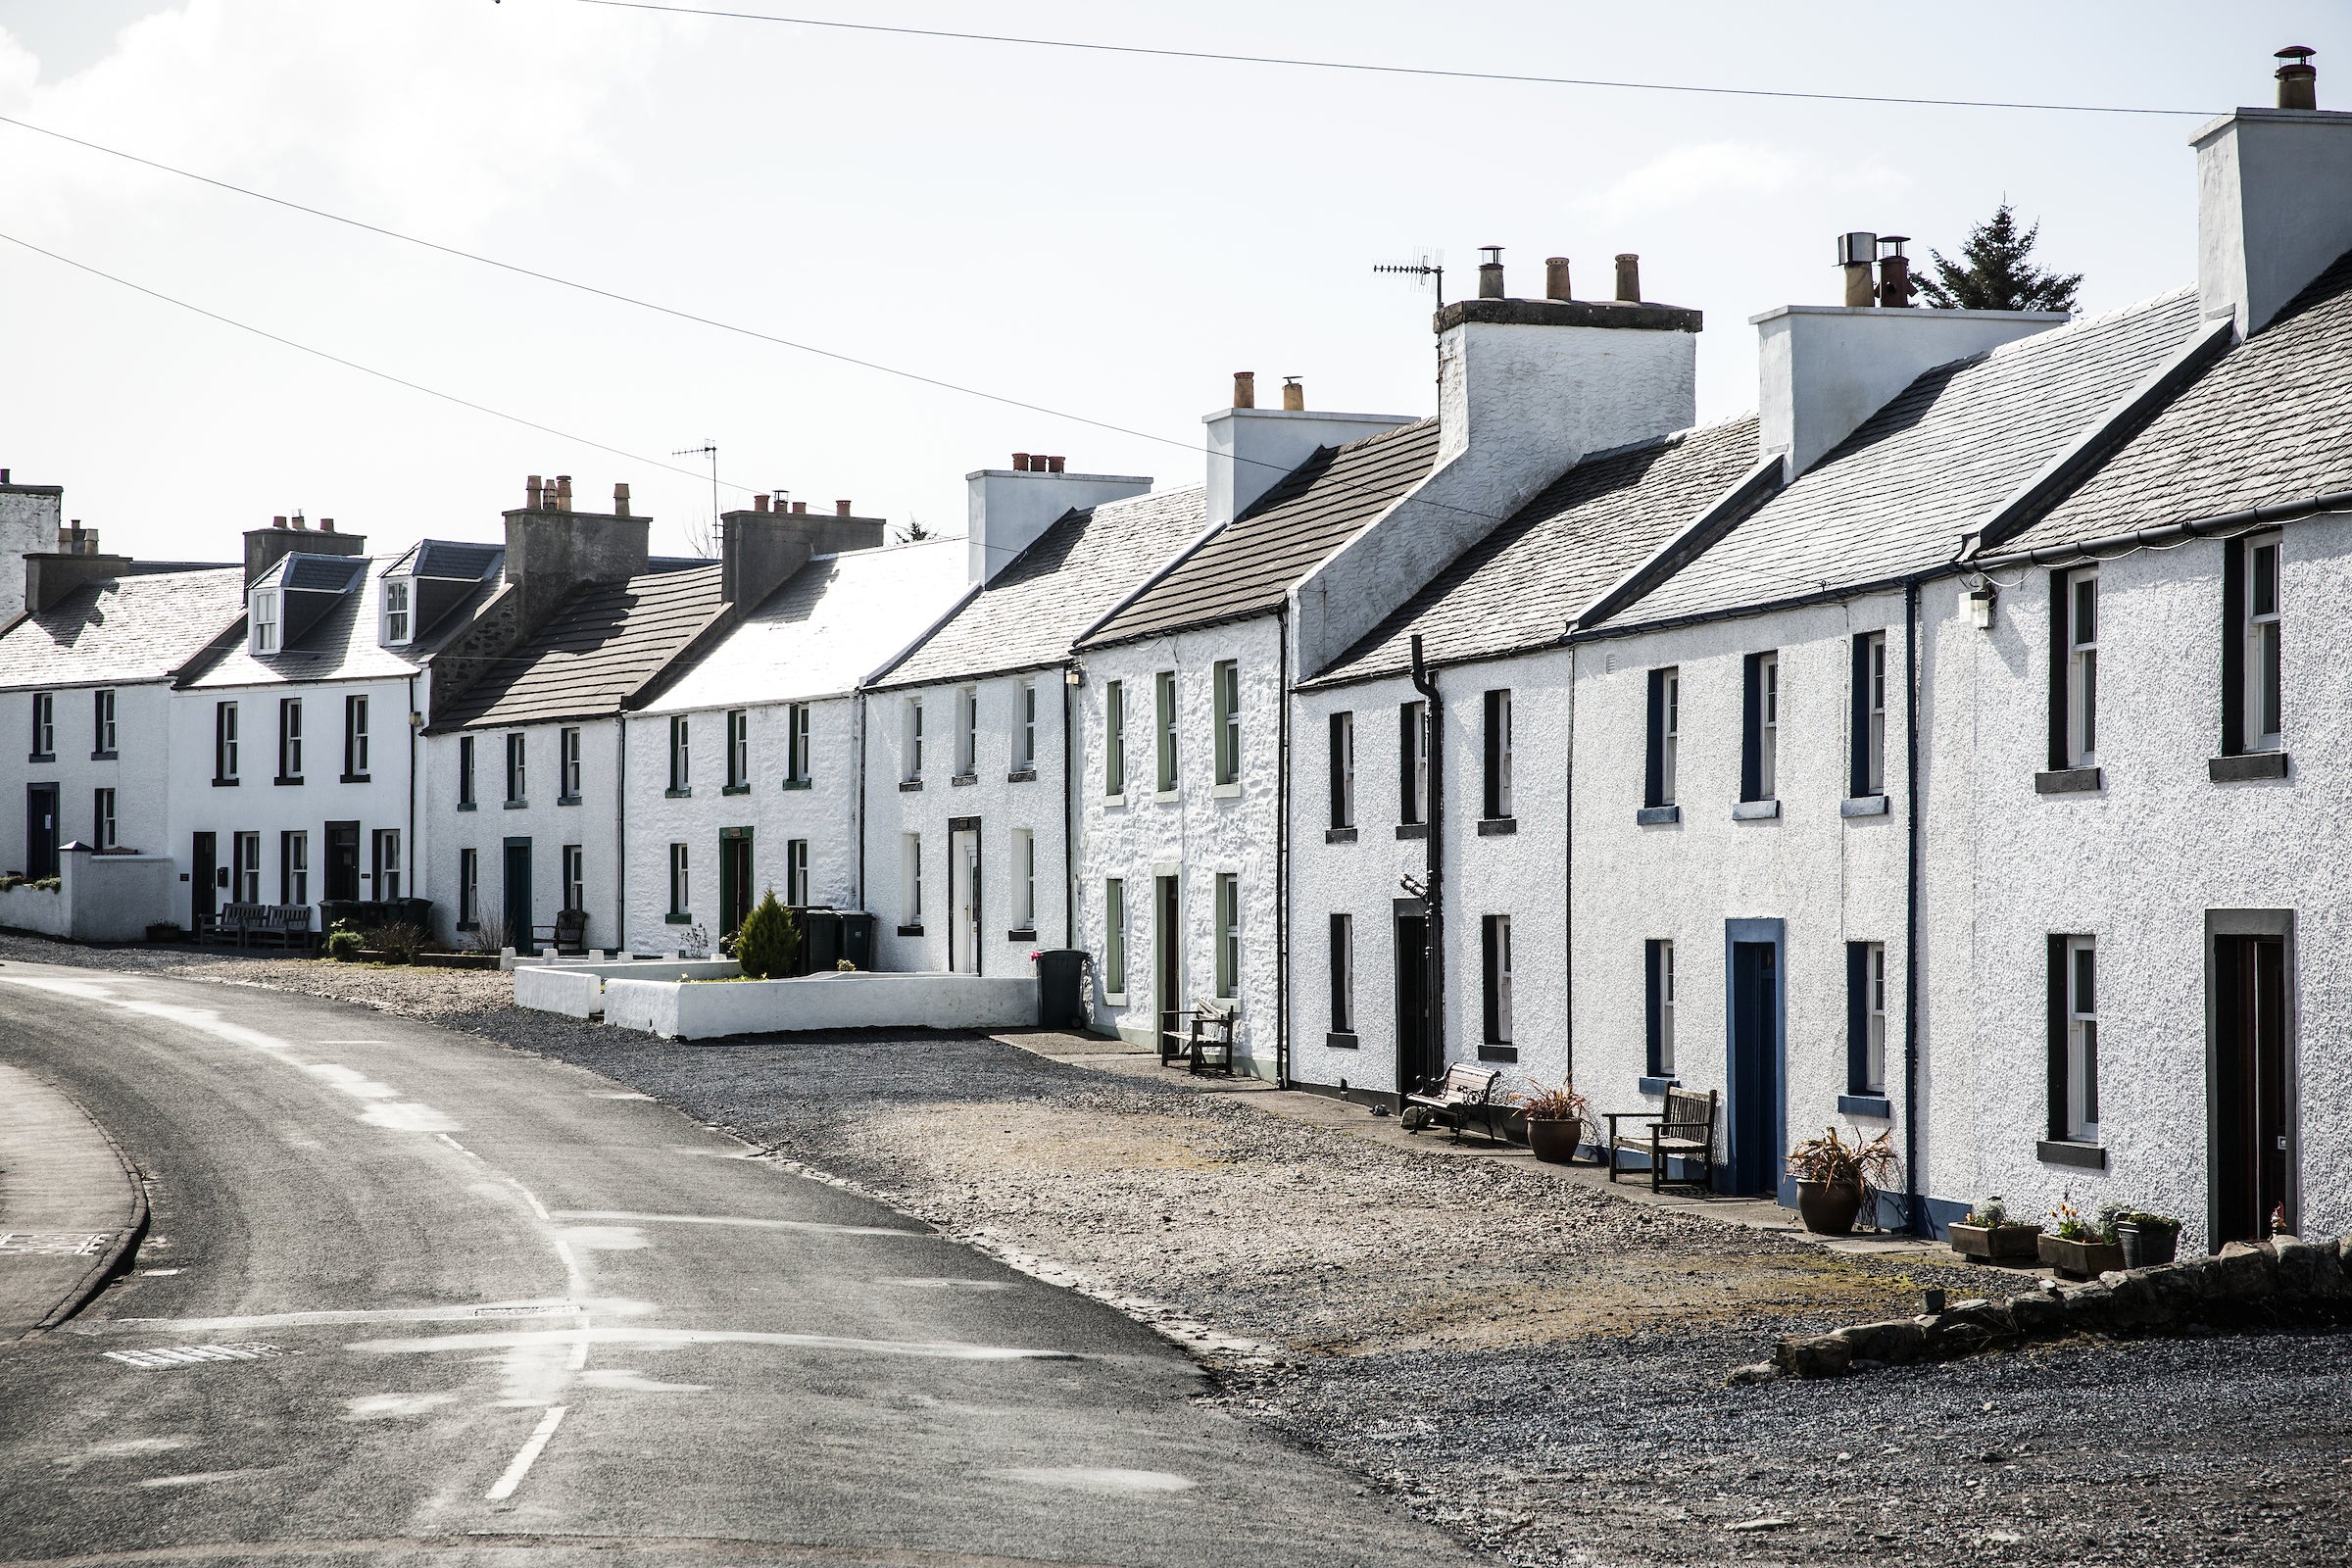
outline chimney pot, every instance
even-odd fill
[[[1282,393],[1284,410],[1291,412],[1303,412],[1305,407],[1303,389],[1300,376],[1286,376]]]
[[[11,482],[9,469],[5,467],[0,467],[0,485],[4,485]]]
[[[1616,299],[1621,302],[1638,302],[1642,299],[1638,253],[1618,253],[1615,258]]]
[[[805,514],[807,511],[807,502],[793,502],[791,511],[795,514]]]
[[[288,518],[283,515],[273,515],[271,525],[272,527],[282,529],[288,527]]]
[[[330,517],[322,517],[319,522],[320,531],[331,533],[334,531],[334,520]]]
[[[613,514],[624,517],[631,515],[630,499],[630,485],[626,482],[616,482],[613,489]]]
[[[1065,460],[1062,456],[1056,455],[1049,458],[1049,472],[1058,474],[1063,472]]]
[[[1011,465],[1014,471],[1028,471],[1030,466],[1031,455],[1025,452],[1014,452],[1012,456]]]
[[[570,475],[557,475],[556,480],[557,498],[553,510],[567,512],[572,511],[572,484]]]
[[[851,500],[839,498],[836,502],[836,515],[846,517],[853,514],[853,504]]]
[[[1883,308],[1899,309],[1909,307],[1912,292],[1907,260],[1901,248],[1909,236],[1889,234],[1879,236],[1880,245],[1892,247],[1890,253],[1881,258],[1879,265],[1879,303]]]
[[[1254,409],[1254,371],[1244,370],[1234,372],[1232,407],[1236,409]]]
[[[1479,268],[1479,297],[1498,299],[1505,297],[1503,285],[1503,270],[1500,258],[1502,246],[1481,246],[1486,258]]]
[[[758,513],[764,513],[768,511],[769,499],[768,494],[755,494],[753,501],[753,510]]]
[[[2292,45],[2278,51],[2274,57],[2283,62],[2275,73],[2278,82],[2278,107],[2281,109],[2316,111],[2316,68],[2309,63],[2316,51],[2306,46]]]
[[[535,512],[543,508],[543,484],[542,477],[538,475],[529,475],[526,484],[526,508]]]
[[[1554,300],[1567,301],[1572,299],[1570,262],[1568,257],[1556,256],[1546,259],[1546,298]]]
[[[1849,308],[1874,307],[1878,302],[1874,269],[1878,253],[1879,235],[1870,231],[1846,231],[1837,237],[1837,261],[1843,273],[1843,305]]]

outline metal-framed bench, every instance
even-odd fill
[[[1417,1132],[1437,1121],[1449,1125],[1456,1143],[1474,1118],[1482,1123],[1490,1142],[1507,1142],[1497,1119],[1507,1112],[1508,1102],[1498,1095],[1502,1074],[1499,1067],[1486,1067],[1457,1061],[1430,1091],[1405,1095],[1401,1121],[1408,1132]]]
[[[1647,1154],[1652,1192],[1666,1185],[1692,1185],[1712,1190],[1713,1145],[1721,1093],[1668,1088],[1661,1111],[1604,1113],[1609,1126],[1609,1181],[1618,1181],[1621,1151],[1630,1150]],[[1687,1173],[1679,1178],[1668,1173],[1669,1158],[1683,1159]],[[1621,1122],[1644,1123],[1629,1136],[1621,1130]],[[1693,1161],[1700,1173],[1695,1177],[1687,1174]]]
[[[1192,1008],[1163,1013],[1160,1035],[1160,1064],[1167,1067],[1182,1059],[1194,1075],[1215,1073],[1230,1077],[1234,1074],[1234,1028],[1236,1009],[1209,1000],[1197,998]]]

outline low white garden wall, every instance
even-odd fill
[[[982,977],[945,973],[861,972],[707,985],[612,977],[605,982],[604,1010],[608,1026],[644,1030],[662,1038],[697,1040],[746,1034],[869,1027],[963,1029],[1032,1027],[1038,1020],[1038,988],[1034,977]]]
[[[20,885],[0,890],[0,925],[61,938],[70,935],[67,906],[62,891]]]
[[[734,959],[708,959],[704,960],[531,963],[517,963],[513,970],[515,1004],[585,1019],[605,1009],[604,989],[607,979],[617,977],[654,982],[726,978],[741,973]]]

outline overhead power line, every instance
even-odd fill
[[[268,330],[154,289],[1,231],[0,240],[111,283],[280,345],[424,395],[595,450],[702,480],[709,476],[705,472],[689,469],[536,421],[416,382]],[[728,488],[748,491],[749,487],[722,480]]]
[[[878,34],[1155,58],[1267,66],[1467,81],[1855,104],[2204,118],[2213,111],[2127,105],[2101,105],[1847,93],[1480,71],[1137,45],[907,26],[656,3],[652,0],[576,0],[601,7]]]

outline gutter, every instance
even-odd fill
[[[1906,847],[1903,1102],[1905,1200],[1905,1225],[1914,1234],[1933,1234],[1926,1221],[1917,1165],[1918,1136],[1919,1019],[1923,980],[1920,964],[1920,943],[1923,826],[1920,814],[1918,663],[1919,578],[1904,583],[1905,643]]]
[[[1427,704],[1424,718],[1429,770],[1428,832],[1425,842],[1425,902],[1427,912],[1428,1024],[1440,1063],[1446,1060],[1444,934],[1442,889],[1443,848],[1442,820],[1443,783],[1443,702],[1434,676],[1425,662],[1420,634],[1411,637],[1412,684]]]
[[[1999,555],[1963,559],[1964,566],[1981,572],[2012,566],[2032,566],[2178,543],[2202,536],[2233,534],[2317,515],[2352,512],[2352,491],[2337,491],[2199,519],[2181,521],[2076,543],[2047,546]]]

